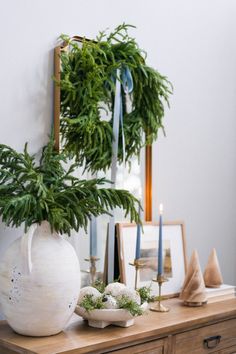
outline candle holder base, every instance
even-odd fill
[[[158,276],[157,274],[157,278],[153,279],[153,281],[158,283],[159,289],[158,301],[157,304],[156,304],[149,309],[152,311],[165,313],[163,312],[169,312],[170,310],[170,308],[164,306],[161,302],[161,290],[162,284],[168,280],[163,274],[159,274]]]
[[[85,260],[85,261],[90,262],[90,269],[86,272],[90,273],[91,283],[92,285],[95,282],[96,274],[97,273],[96,262],[100,260],[101,259],[95,256],[90,256],[90,258],[86,259]]]
[[[145,263],[141,261],[139,260],[141,259],[135,259],[133,263],[130,263],[128,264],[135,267],[135,290],[137,289],[138,281],[138,276],[139,270],[145,266]]]

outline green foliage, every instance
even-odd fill
[[[79,304],[79,306],[84,308],[87,312],[89,312],[96,309],[103,309],[105,308],[102,296],[95,299],[92,294],[88,294],[84,296],[82,300]]]
[[[84,296],[82,300],[79,304],[79,306],[83,308],[88,312],[98,309],[104,309],[105,307],[103,299],[104,295],[100,296],[101,297],[94,298],[94,296],[90,294],[88,294]],[[141,307],[137,303],[126,296],[122,296],[121,298],[117,299],[117,304],[119,309],[124,309],[130,312],[132,316],[138,316],[143,314],[143,311]]]
[[[136,302],[132,300],[128,297],[124,295],[122,297],[118,299],[118,307],[124,309],[128,310],[131,314],[133,316],[138,316],[143,314],[143,312],[140,306]]]
[[[169,81],[156,70],[150,67],[146,63],[145,53],[141,50],[135,40],[128,35],[128,29],[133,26],[122,24],[109,34],[101,32],[97,38],[97,42],[84,39],[81,46],[64,34],[60,37],[69,45],[69,50],[61,53],[61,79],[59,83],[61,90],[61,129],[65,149],[71,156],[75,157],[80,164],[93,171],[105,170],[111,166],[113,133],[112,128],[113,120],[104,119],[104,110],[112,111],[115,91],[115,77],[117,69],[129,68],[133,77],[134,89],[131,95],[132,105],[132,111],[128,113],[124,89],[122,92],[122,97],[124,117],[124,131],[126,146],[126,154],[125,159],[128,163],[131,157],[139,156],[141,147],[146,143],[150,144],[156,139],[159,128],[163,128],[164,106],[172,92],[172,87]],[[123,158],[122,137],[120,133],[119,142],[118,160],[121,164]],[[142,141],[145,133],[146,141]]]
[[[155,297],[151,295],[151,286],[147,287],[145,286],[143,287],[142,287],[138,289],[137,290],[140,296],[141,300],[141,302],[142,304],[146,302],[153,302],[155,301]]]
[[[93,287],[97,289],[100,293],[104,293],[106,285],[105,284],[102,280],[98,279],[92,284]]]
[[[107,181],[103,179],[81,180],[73,175],[78,167],[77,163],[72,164],[67,171],[63,166],[67,160],[65,153],[59,154],[54,151],[52,138],[49,143],[43,149],[41,158],[39,163],[36,162],[35,156],[30,156],[25,145],[24,153],[19,153],[10,147],[5,145],[0,144],[0,215],[5,224],[18,227],[24,222],[26,230],[32,223],[41,223],[44,219],[49,222],[52,230],[70,235],[72,229],[78,231],[80,227],[87,227],[88,220],[93,216],[98,216],[102,214],[109,214],[109,210],[119,207],[125,210],[126,215],[130,214],[130,219],[139,222],[138,214],[135,207],[139,202],[127,190],[116,190],[102,187]]]

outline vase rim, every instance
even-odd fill
[[[51,235],[55,234],[55,231],[53,230],[51,230],[51,226],[49,222],[46,220],[42,220],[44,221],[39,222],[41,223],[37,222],[37,226],[41,229],[48,234],[52,234]]]

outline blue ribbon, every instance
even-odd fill
[[[129,93],[131,93],[133,90],[133,81],[130,69],[126,66],[122,69],[121,76],[123,89],[126,94]]]
[[[116,184],[117,167],[118,153],[119,131],[119,123],[121,126],[122,137],[123,153],[123,161],[125,164],[125,140],[123,124],[123,111],[122,94],[121,87],[126,94],[132,93],[133,88],[133,82],[131,73],[129,68],[125,66],[120,69],[117,69],[116,75],[115,96],[114,104],[113,121],[113,133],[112,154],[111,175],[111,179],[112,183],[111,188],[115,188]],[[113,282],[114,280],[114,257],[115,235],[115,223],[114,212],[110,219],[108,233],[108,283]]]
[[[133,90],[133,81],[130,69],[127,66],[123,68],[121,74],[121,78],[123,90],[125,94],[130,94]],[[120,118],[122,137],[123,156],[123,163],[125,169],[125,154],[126,156],[125,149],[125,140],[124,129],[123,114],[122,95],[121,93],[121,96],[120,101],[121,99],[120,108]]]

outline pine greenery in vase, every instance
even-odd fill
[[[91,217],[106,214],[116,207],[122,207],[132,220],[140,222],[136,209],[137,200],[126,190],[116,190],[103,187],[106,179],[81,180],[75,176],[78,164],[72,164],[68,169],[64,167],[67,161],[65,154],[59,154],[54,151],[54,142],[51,140],[43,149],[40,161],[28,153],[27,145],[22,153],[17,152],[9,146],[0,145],[0,215],[4,223],[9,226],[17,227],[24,224],[25,234],[14,241],[2,258],[0,264],[0,301],[2,310],[9,324],[17,333],[33,336],[44,336],[56,334],[64,328],[75,309],[79,295],[80,285],[80,270],[78,258],[74,249],[69,242],[58,234],[70,234],[72,230],[78,231],[81,227],[86,228],[88,221]]]
[[[131,221],[138,221],[138,214],[134,206],[140,202],[126,190],[116,190],[102,187],[107,181],[103,178],[100,179],[82,180],[74,176],[74,173],[78,167],[78,163],[74,163],[66,170],[63,166],[67,162],[67,158],[64,153],[58,154],[54,149],[53,144],[53,140],[52,140],[42,149],[42,155],[38,164],[36,158],[28,153],[26,144],[23,153],[19,153],[10,147],[5,145],[0,145],[0,215],[4,223],[9,226],[13,226],[17,227],[24,223],[26,229],[34,223],[40,223],[45,220],[49,222],[51,229],[61,234],[65,233],[70,235],[72,229],[77,231],[82,227],[86,228],[89,219],[93,216],[97,217],[102,214],[109,214],[109,210],[119,207],[125,210],[126,216],[130,214]]]

